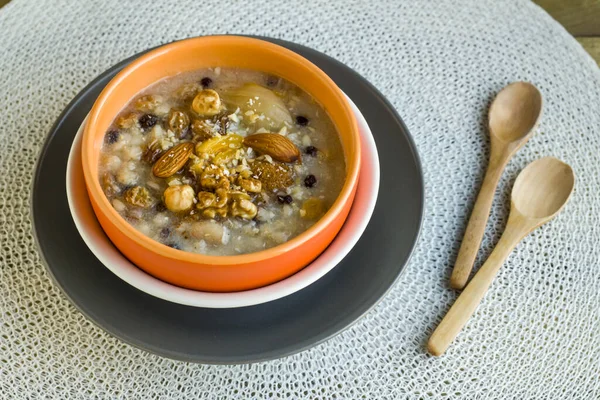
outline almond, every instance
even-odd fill
[[[192,142],[186,142],[177,145],[166,151],[155,163],[152,170],[153,173],[156,177],[163,178],[169,177],[173,175],[183,167],[192,153],[194,146]]]
[[[291,163],[300,160],[300,151],[289,139],[281,135],[273,133],[261,133],[248,136],[244,139],[243,144],[253,149],[261,154],[268,155],[273,159],[282,162]]]

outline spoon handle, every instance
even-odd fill
[[[510,218],[504,233],[489,257],[457,299],[430,338],[428,342],[428,349],[430,353],[436,356],[443,354],[475,311],[486,293],[503,263],[514,248],[528,231],[523,224],[519,216],[512,219]]]
[[[497,155],[492,151],[490,158],[489,166],[487,170],[479,193],[467,226],[450,280],[450,286],[455,289],[461,289],[465,287],[470,274],[479,249],[488,219],[494,196],[496,187],[501,176],[508,159],[504,154]]]

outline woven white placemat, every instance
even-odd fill
[[[168,1],[86,1],[14,0],[0,11],[0,399],[115,399],[219,398],[478,399],[600,399],[600,70],[569,34],[534,4],[522,0],[350,1],[312,0],[300,2],[184,0]],[[345,62],[376,85],[399,111],[415,139],[422,159],[427,188],[425,218],[421,240],[404,276],[382,302],[355,326],[329,341],[306,352],[277,361],[245,366],[205,366],[172,361],[139,351],[108,335],[81,316],[52,283],[35,251],[29,218],[29,189],[36,157],[52,124],[69,100],[95,76],[119,61],[149,47],[180,38],[213,33],[239,33],[268,35],[310,46]],[[489,148],[484,115],[492,95],[513,80],[530,80],[543,91],[546,111],[537,134],[509,165],[500,184],[481,252],[484,257],[498,238],[506,219],[509,190],[516,174],[530,161],[548,154],[571,163],[577,175],[576,193],[560,217],[529,236],[510,257],[480,308],[446,355],[435,359],[424,352],[425,341],[457,294],[446,286],[463,230],[483,174]]]

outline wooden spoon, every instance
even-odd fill
[[[538,227],[552,219],[562,208],[566,203],[574,188],[575,176],[570,166],[552,157],[547,157],[538,160],[527,166],[518,176],[513,187],[511,198],[511,211],[504,233],[493,251],[487,260],[455,302],[430,338],[428,344],[428,351],[435,356],[443,354],[474,312],[484,296],[506,258],[522,238]]]
[[[498,93],[489,110],[489,127],[491,142],[491,152],[485,177],[471,215],[455,264],[450,281],[450,287],[461,290],[466,284],[472,269],[485,229],[493,200],[495,189],[506,165],[512,157],[529,139],[532,135],[541,115],[542,109],[542,96],[536,87],[526,82],[515,82],[507,86]]]

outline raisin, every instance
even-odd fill
[[[203,88],[205,89],[210,87],[212,83],[213,82],[211,78],[207,77],[203,77],[200,82]]]
[[[115,130],[111,130],[107,132],[105,136],[105,142],[108,144],[113,144],[117,142],[120,136],[119,132]]]
[[[153,164],[154,164],[157,159],[162,155],[163,151],[159,148],[154,146],[151,146],[146,149],[142,156],[142,159],[148,163]]]
[[[314,146],[309,146],[305,148],[305,153],[311,156],[316,156],[318,152],[318,149]]]
[[[181,172],[182,177],[186,182],[188,184],[196,184],[197,182],[197,178],[195,174],[190,170],[186,168],[181,170],[177,173]]]
[[[140,117],[138,121],[143,131],[145,131],[155,126],[158,121],[158,117],[152,114],[145,114]]]
[[[144,187],[140,186],[136,186],[129,189],[124,193],[124,200],[131,205],[143,208],[146,208],[152,205],[153,201],[148,190]]]
[[[291,195],[278,195],[277,198],[279,203],[284,204],[291,204],[293,201],[293,199]]]
[[[192,134],[191,129],[187,128],[180,136],[180,140],[191,140],[192,138]]]
[[[189,128],[190,124],[190,119],[188,115],[184,111],[175,109],[171,109],[167,118],[166,124],[168,129],[172,131],[181,139],[185,137]]]
[[[296,116],[296,123],[301,126],[305,126],[308,125],[309,121],[305,116],[303,116],[299,115],[301,116]]]
[[[304,185],[309,188],[311,188],[316,184],[317,180],[315,176],[311,174],[306,177],[304,181]]]

